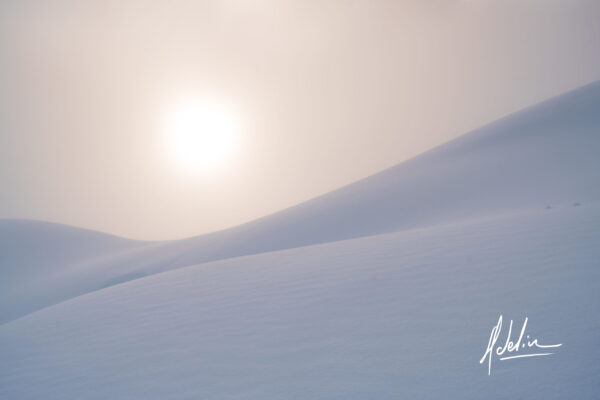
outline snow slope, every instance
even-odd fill
[[[27,280],[5,281],[13,292],[4,301],[9,306],[0,308],[0,324],[32,311],[88,292],[171,269],[228,258],[379,234],[460,222],[516,212],[541,210],[548,205],[590,204],[600,201],[600,133],[600,82],[595,82],[502,119],[373,176],[294,207],[234,228],[184,240],[156,243],[141,243],[82,258],[68,264],[45,259],[35,246],[28,248],[41,261],[26,264],[46,265],[41,273],[20,266],[21,275],[45,282],[32,290]],[[0,267],[14,269],[19,263],[16,257],[0,258]]]
[[[566,204],[548,210],[542,209],[435,227],[424,228],[242,257],[178,269],[106,288],[45,309],[0,326],[0,399],[310,399],[526,399],[596,399],[600,388],[599,314],[600,204],[587,204],[577,207]],[[528,333],[544,344],[563,344],[554,355],[501,361],[494,359],[490,377],[486,365],[480,364],[491,330],[501,313],[520,327],[524,318],[529,317]]]
[[[134,248],[145,243],[119,238],[114,236],[68,226],[38,221],[14,220],[0,220],[0,323],[62,300],[63,296],[47,297],[49,283],[57,273],[78,266],[83,262],[103,257],[108,253],[116,253]]]

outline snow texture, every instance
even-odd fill
[[[148,243],[127,240],[75,228],[29,221],[0,221],[0,387],[1,399],[166,399],[367,399],[596,398],[600,388],[600,318],[600,268],[600,83],[594,83],[502,119],[380,173],[300,205],[232,229],[178,241]],[[500,361],[495,356],[489,377],[487,365],[479,363],[500,314],[518,330],[528,316],[527,334],[543,343],[563,343],[551,356]]]

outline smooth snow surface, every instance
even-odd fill
[[[599,313],[600,205],[554,209],[482,221],[382,235],[232,259],[180,269],[129,282],[85,295],[46,309],[0,327],[1,359],[0,398],[13,399],[367,399],[477,399],[486,398],[595,399],[600,388]],[[485,350],[489,334],[500,313],[520,326],[525,315],[530,318],[528,332],[544,343],[564,343],[557,353],[546,358],[493,361],[491,377],[479,362]]]
[[[57,276],[72,269],[78,269],[82,264],[97,258],[101,259],[108,254],[116,254],[146,244],[143,242],[128,240],[88,230],[44,222],[20,220],[0,220],[0,323],[65,299],[65,293],[61,292]],[[79,286],[80,282],[72,282],[72,286]]]
[[[596,398],[600,387],[599,314],[600,294],[600,83],[594,83],[493,123],[371,177],[302,204],[236,228],[184,240],[152,243],[131,241],[75,228],[29,221],[0,221],[0,399],[146,398],[235,399],[283,399]],[[552,356],[501,361],[494,359],[490,377],[486,365],[480,364],[491,330],[501,314],[519,330],[525,317],[529,317],[527,333],[545,343],[564,343]]]
[[[536,210],[550,205],[600,202],[600,82],[596,82],[502,119],[373,176],[310,201],[235,228],[184,240],[144,244],[140,242],[106,251],[105,239],[98,238],[99,251],[75,262],[65,263],[55,258],[54,241],[31,243],[27,240],[11,240],[20,253],[28,253],[38,258],[26,257],[27,263],[0,251],[0,265],[44,284],[38,285],[27,280],[5,281],[10,290],[7,298],[0,297],[0,304],[10,304],[0,308],[0,324],[37,309],[95,290],[162,271],[221,259],[408,229],[439,225],[524,210]],[[11,235],[4,230],[3,237]]]

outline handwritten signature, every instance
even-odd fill
[[[562,346],[562,344],[544,345],[539,344],[537,339],[529,340],[531,336],[527,335],[527,340],[523,341],[528,321],[526,316],[518,340],[514,343],[511,338],[513,323],[511,319],[508,332],[504,346],[495,347],[501,332],[503,319],[501,314],[497,323],[492,329],[487,348],[479,363],[482,364],[487,360],[488,366],[488,375],[491,375],[491,366],[494,353],[498,356],[500,361],[519,358],[543,356],[555,354],[551,352],[543,352],[520,354],[516,354],[520,350],[527,352],[532,348],[541,349],[556,348]],[[508,355],[504,356],[505,352]]]

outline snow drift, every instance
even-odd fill
[[[19,220],[0,220],[0,323],[64,299],[53,287],[53,277],[62,271],[76,268],[86,261],[135,247],[145,242],[129,240],[88,230],[44,222]]]
[[[307,399],[487,397],[593,398],[598,389],[599,353],[594,346],[600,336],[598,284],[598,245],[600,238],[600,82],[596,82],[502,119],[380,173],[310,201],[238,227],[185,240],[149,243],[130,241],[82,230],[20,221],[0,223],[2,239],[0,313],[0,398],[290,398]],[[484,352],[490,330],[501,312],[508,319],[530,317],[534,333],[550,342],[565,342],[560,354],[548,359],[495,362],[493,377],[477,362]]]
[[[0,326],[0,398],[13,399],[345,399],[472,399],[491,398],[596,399],[600,389],[599,312],[600,207],[585,205],[578,207],[565,206],[476,221],[386,234],[230,259],[169,271],[86,294]],[[500,314],[520,325],[526,316],[530,319],[527,332],[544,343],[563,343],[562,347],[552,356],[493,362],[491,376],[479,360],[483,356],[491,329]]]
[[[9,320],[29,312],[90,291],[162,271],[215,260],[428,226],[436,225],[529,209],[538,209],[557,204],[600,202],[600,133],[600,82],[596,82],[504,118],[382,172],[307,202],[235,228],[183,240],[142,245],[138,242],[128,250],[122,247],[113,251],[99,251],[90,257],[67,264],[59,260],[47,259],[49,244],[27,246],[27,251],[39,257],[39,264],[45,266],[42,274],[26,272],[33,263],[28,262],[24,265],[16,258],[0,253],[0,264],[4,268],[19,268],[21,274],[43,280],[44,284],[31,291],[25,282],[5,282],[12,290],[9,307],[0,309],[0,322]],[[99,248],[106,249],[100,240]]]

